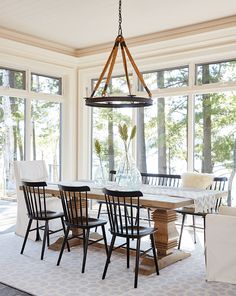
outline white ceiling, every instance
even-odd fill
[[[1,27],[49,41],[54,42],[77,49],[113,41],[117,35],[118,23],[118,0],[0,0],[0,27]],[[122,25],[124,38],[139,36],[145,34],[151,33],[219,18],[232,15],[236,15],[236,0],[164,0],[123,0],[122,7],[123,24]]]

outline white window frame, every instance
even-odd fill
[[[199,35],[196,39],[196,47],[194,51],[194,42],[191,48],[180,46],[182,51],[178,52],[178,48],[176,45],[176,52],[169,55],[164,53],[160,58],[157,48],[155,56],[147,47],[146,58],[142,58],[145,45],[141,50],[138,48],[134,48],[134,52],[136,51],[141,57],[135,60],[141,72],[154,71],[161,69],[175,68],[185,66],[189,66],[189,85],[186,87],[152,90],[153,97],[160,97],[188,95],[188,112],[187,159],[187,167],[188,171],[193,171],[194,167],[194,101],[195,95],[216,92],[236,91],[236,82],[222,82],[206,85],[195,85],[195,66],[198,64],[216,62],[227,60],[236,60],[236,45],[225,41],[232,38],[229,32],[230,37],[222,34],[220,42],[215,46],[210,46],[208,41],[203,41],[199,50]],[[92,67],[86,68],[79,71],[79,90],[81,103],[78,110],[79,117],[83,117],[79,123],[80,137],[80,143],[83,142],[83,148],[81,152],[78,156],[78,161],[81,165],[81,169],[77,172],[79,176],[89,178],[91,174],[91,155],[92,151],[91,144],[91,108],[86,106],[84,102],[82,104],[82,97],[88,96],[91,92],[91,80],[99,78],[103,65],[106,60],[106,55],[99,55],[100,66]],[[121,63],[119,63],[116,71],[112,72],[114,76],[124,74]],[[134,85],[138,90],[137,83],[137,77],[132,68],[129,73],[133,72]],[[134,91],[133,93],[139,96],[145,96],[147,93],[140,91]],[[136,123],[136,112],[133,108],[133,122]],[[133,151],[136,156],[137,145],[134,143]],[[85,139],[85,132],[88,137],[89,141]],[[81,128],[83,126],[83,133]]]

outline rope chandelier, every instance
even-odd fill
[[[107,108],[117,108],[132,107],[130,108],[139,107],[144,107],[151,106],[153,103],[152,98],[151,100],[152,95],[145,82],[136,64],[133,59],[127,46],[124,38],[122,34],[122,23],[121,4],[121,0],[119,0],[119,17],[118,36],[116,37],[114,45],[106,63],[100,76],[90,97],[85,97],[85,101],[87,106]],[[127,96],[112,96],[108,95],[107,91],[110,81],[115,63],[119,47],[121,48],[122,59],[123,63],[124,71],[129,93]],[[141,84],[146,91],[149,97],[137,97],[131,93],[131,86],[127,66],[127,59],[129,60]],[[94,97],[106,73],[108,69],[108,72],[102,92],[101,96]]]

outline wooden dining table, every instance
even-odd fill
[[[199,190],[188,188],[187,190],[168,187],[151,187],[147,185],[143,185],[140,189],[143,193],[143,197],[140,197],[140,205],[144,207],[152,209],[152,215],[151,215],[154,225],[158,230],[155,234],[155,241],[158,253],[159,263],[159,269],[163,268],[178,261],[182,260],[192,255],[182,250],[178,250],[175,248],[178,243],[179,234],[176,227],[177,214],[175,209],[182,207],[194,205],[194,200],[192,196],[196,195],[217,198],[227,196],[227,191]],[[82,186],[86,185],[90,187],[91,191],[87,193],[89,198],[95,200],[105,200],[105,196],[102,192],[102,187],[97,186],[93,181],[77,181],[75,182],[61,182],[61,184],[72,186]],[[147,275],[155,272],[153,261],[152,257],[147,255],[143,259],[140,265],[140,273]],[[57,185],[48,185],[46,191],[46,192],[55,196],[59,196],[59,190]],[[105,187],[116,189],[117,191],[117,184],[111,182]]]

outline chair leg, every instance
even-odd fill
[[[44,234],[42,247],[41,256],[41,260],[43,260],[44,256],[44,254],[46,242],[48,231],[48,221],[45,221],[45,225]]]
[[[61,217],[61,221],[63,229],[64,235],[65,236],[66,235],[66,231],[65,224],[63,218],[64,217]],[[70,252],[70,248],[68,240],[66,241],[67,245],[68,252]]]
[[[150,208],[147,209],[148,219],[149,227],[151,227],[151,217],[150,212],[151,212]]]
[[[205,225],[205,216],[203,216],[203,220],[204,234],[204,248],[205,262],[205,266],[207,266],[207,262],[206,247],[206,240]]]
[[[67,227],[67,229],[65,233],[64,239],[61,247],[60,253],[58,258],[57,265],[58,267],[60,264],[60,263],[62,256],[65,246],[66,242],[68,242],[67,240],[70,229],[70,227]]]
[[[41,241],[41,239],[39,231],[39,222],[37,219],[36,224],[36,237],[35,241]]]
[[[98,220],[99,218],[101,213],[102,203],[100,203],[99,206],[97,217]],[[95,232],[97,232],[97,226],[95,229]]]
[[[204,247],[206,242],[205,228],[205,216],[203,216],[203,221],[204,235]]]
[[[24,240],[20,254],[23,254],[26,242],[29,234],[32,223],[32,219],[30,219],[28,223],[28,224]]]
[[[108,249],[106,236],[105,227],[103,224],[101,227],[102,229],[103,237],[105,248],[105,250],[108,257]]]
[[[127,244],[127,268],[131,267],[130,266],[130,241],[128,237],[127,238],[126,240]]]
[[[109,265],[112,252],[116,237],[114,234],[112,237],[111,243],[109,249],[108,255],[105,265],[103,274],[102,279],[106,279],[105,278],[107,272],[108,266]]]
[[[88,245],[89,237],[90,229],[87,229],[86,236],[84,236],[85,243],[84,244],[84,249],[83,260],[82,269],[82,273],[84,273],[85,269],[87,255]]]
[[[134,284],[134,288],[137,288],[138,280],[139,263],[140,253],[140,238],[137,239],[136,255],[135,271],[135,277]]]
[[[153,256],[156,270],[157,275],[159,275],[158,259],[157,256],[156,248],[154,238],[154,234],[152,234],[154,233],[150,234],[151,243],[153,252]]]
[[[181,214],[184,215],[182,217],[182,221],[180,234],[178,246],[178,249],[180,249],[181,242],[183,230],[185,220],[186,214],[185,213]]]
[[[47,235],[47,245],[49,248],[50,242],[49,233],[49,229],[48,228]]]
[[[196,244],[196,234],[195,221],[195,216],[194,215],[192,216],[193,220],[193,225],[194,239],[194,244]]]

